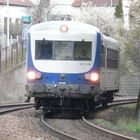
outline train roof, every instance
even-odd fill
[[[114,43],[118,43],[119,42],[115,39],[109,36],[103,35],[103,38],[106,40],[110,41]]]
[[[96,27],[92,25],[84,23],[73,21],[48,21],[46,22],[41,23],[31,26],[31,29],[30,27],[29,32],[38,32],[51,31],[55,31],[55,32],[59,31],[60,27],[60,26],[64,25],[68,26],[69,30],[72,32],[76,31],[76,32],[80,31],[78,32],[94,33],[92,32],[96,33],[94,32],[100,32],[100,30]]]
[[[107,47],[117,50],[119,50],[119,46],[120,46],[119,42],[115,39],[109,36],[103,35],[103,38],[106,44],[107,45],[109,46]],[[109,43],[110,45],[108,45]],[[111,44],[112,44],[113,45],[111,45]]]

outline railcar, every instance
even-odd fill
[[[105,105],[113,100],[114,93],[119,91],[119,45],[118,41],[112,38],[101,33],[98,28],[88,24],[72,21],[49,21],[47,22],[41,23],[34,25],[29,29],[28,36],[27,61],[27,76],[26,89],[29,97],[34,97],[35,104],[35,108],[38,109],[43,105],[43,109],[54,110],[60,109],[89,110],[100,104]]]

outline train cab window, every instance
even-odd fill
[[[91,49],[92,43],[90,42],[80,41],[76,41],[78,42],[74,42],[74,60],[85,60],[83,61],[87,60],[85,61],[90,60],[91,60]]]
[[[36,40],[35,43],[35,59],[38,60],[69,60],[76,61],[74,60],[82,61],[86,61],[91,60],[92,47],[92,43],[91,42],[81,41],[53,41],[42,39],[44,40]]]
[[[55,41],[55,45],[54,52],[55,60],[76,60],[80,61],[78,60],[84,61],[91,60],[91,49],[92,43],[90,42],[76,41],[72,42],[74,41]]]
[[[54,42],[50,41],[44,39],[42,40],[36,40],[35,43],[35,59],[38,60],[51,60],[53,56],[53,43]]]
[[[107,68],[117,69],[118,67],[118,51],[114,50],[108,48],[107,51]]]
[[[72,60],[73,58],[73,42],[71,41],[55,41],[55,48],[54,52],[55,60]]]

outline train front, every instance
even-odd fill
[[[83,109],[88,108],[94,105],[98,99],[100,88],[100,75],[99,77],[100,69],[100,65],[99,61],[100,55],[101,37],[98,29],[90,25],[85,24],[71,21],[56,21],[50,22],[41,23],[32,27],[29,31],[28,37],[27,70],[27,80],[26,89],[28,92],[28,96],[35,97],[35,106],[37,110],[42,106],[47,109],[72,109]]]

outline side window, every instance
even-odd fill
[[[107,68],[111,68],[116,69],[118,68],[118,51],[114,50],[108,48],[107,51]]]
[[[102,57],[100,57],[101,63],[101,67],[103,67],[104,69],[105,65],[105,55],[106,49],[102,43],[101,48],[100,56]]]
[[[54,42],[50,41],[44,39],[42,40],[36,40],[35,43],[35,59],[38,60],[48,60],[52,59],[53,55],[53,43]]]

